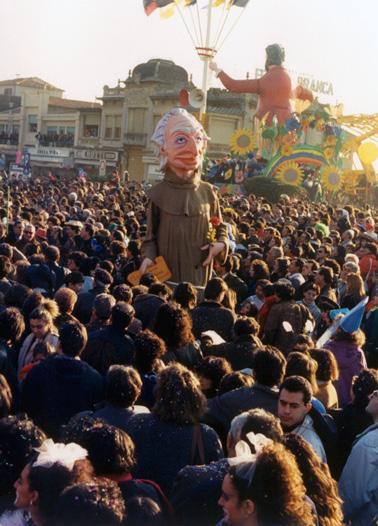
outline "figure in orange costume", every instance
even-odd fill
[[[218,68],[215,62],[210,62],[210,69],[216,72],[217,76],[228,90],[233,92],[250,93],[255,93],[259,95],[259,99],[255,116],[261,120],[264,116],[268,114],[266,122],[269,126],[271,124],[274,116],[276,116],[279,124],[284,125],[286,121],[291,115],[292,111],[290,99],[295,98],[313,101],[313,95],[311,91],[299,86],[292,90],[292,86],[291,79],[287,71],[282,65],[285,58],[285,51],[279,44],[271,44],[266,49],[266,61],[265,65],[266,73],[260,79],[246,80],[235,80],[228,76],[225,72]]]

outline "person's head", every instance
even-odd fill
[[[264,260],[259,259],[255,259],[251,262],[250,273],[251,277],[253,277],[253,279],[258,280],[269,279],[270,275],[269,268],[267,264]]]
[[[43,431],[39,428],[29,419],[18,416],[7,416],[0,419],[0,495],[6,495],[12,493],[13,486],[25,465],[29,462],[34,453],[34,449],[40,446],[45,438]]]
[[[6,278],[9,276],[13,269],[12,263],[8,257],[3,255],[0,255],[0,279]]]
[[[185,109],[179,108],[175,108],[168,112],[160,119],[150,140],[157,146],[160,159],[160,167],[162,170],[169,168],[177,175],[184,180],[192,178],[196,170],[201,166],[203,157],[205,152],[208,138],[203,127],[194,116],[188,113]]]
[[[316,298],[318,297],[320,290],[318,286],[314,283],[310,283],[304,287],[303,292],[303,296],[304,302],[308,305],[310,305],[314,303]]]
[[[292,285],[287,283],[277,282],[274,286],[274,292],[279,301],[289,301],[293,299],[295,295],[295,289]]]
[[[177,424],[193,424],[199,422],[205,410],[206,404],[206,399],[200,388],[200,383],[193,373],[183,366],[179,364],[175,364],[167,367],[159,373],[155,392],[156,402],[152,411],[160,420]]]
[[[94,275],[94,287],[101,287],[105,289],[106,289],[112,285],[113,281],[112,275],[107,271],[101,268],[96,268]]]
[[[88,336],[87,335],[87,331],[84,325],[79,322],[70,322],[62,325],[59,330],[59,348],[60,352],[66,356],[74,358],[79,357],[81,353],[84,349],[87,343]]]
[[[24,228],[23,232],[23,236],[24,240],[28,243],[32,242],[35,236],[35,229],[34,225],[27,223]]]
[[[58,262],[60,258],[60,252],[59,248],[53,245],[48,245],[43,251],[43,252],[45,256],[46,262],[50,262],[55,263],[53,262]]]
[[[97,320],[104,322],[110,320],[112,313],[112,308],[115,306],[116,302],[115,298],[110,294],[105,293],[101,293],[96,296],[93,303],[93,313]]]
[[[254,383],[253,378],[250,374],[247,374],[240,371],[235,371],[225,375],[222,379],[219,386],[218,394],[221,395],[227,392],[244,387],[252,387],[253,383]]]
[[[182,282],[177,285],[173,295],[173,300],[180,304],[184,308],[189,310],[194,308],[196,304],[197,300],[197,292],[195,288],[191,283],[187,282]]]
[[[136,464],[134,443],[128,434],[119,428],[104,422],[100,424],[97,423],[83,433],[80,439],[80,443],[88,452],[88,457],[93,466],[97,476],[102,476],[116,480],[121,476],[130,473]]]
[[[1,312],[0,313],[0,338],[6,342],[14,345],[21,340],[25,329],[24,319],[21,313],[18,308],[12,307],[8,307]]]
[[[126,284],[120,284],[113,288],[112,292],[112,296],[113,296],[116,302],[123,301],[131,304],[133,299],[133,293],[131,287],[130,287]]]
[[[286,361],[284,355],[276,348],[269,346],[265,346],[256,351],[254,358],[254,366],[253,373],[255,381],[260,384],[269,387],[278,386],[282,381],[285,373]]]
[[[378,423],[378,389],[375,389],[369,396],[369,401],[366,407],[366,411],[372,418],[374,422],[374,423]]]
[[[361,371],[358,376],[353,379],[352,388],[352,393],[353,405],[360,408],[364,410],[369,402],[369,397],[372,393],[374,391],[378,389],[378,371],[375,369],[366,369]]]
[[[49,343],[45,341],[40,341],[36,343],[37,344],[33,347],[33,351],[32,358],[33,363],[38,363],[42,361],[54,353],[55,351],[54,347]]]
[[[265,67],[267,71],[270,66],[281,66],[285,59],[285,50],[281,45],[277,44],[272,44],[267,46],[265,50],[266,54],[266,58]]]
[[[105,382],[105,398],[106,402],[115,407],[127,408],[134,405],[136,401],[139,397],[142,389],[142,382],[139,373],[134,368],[121,365],[112,365],[107,372]]]
[[[309,443],[300,435],[293,433],[288,433],[283,438],[283,442],[285,446],[294,456],[302,476],[306,489],[306,494],[314,503],[320,523],[329,526],[340,526],[343,521],[343,516],[341,506],[342,502],[338,494],[337,484],[332,477],[327,464],[322,462],[317,454]]]
[[[125,511],[125,505],[122,493],[117,483],[105,478],[101,478],[90,482],[72,485],[65,489],[60,496],[57,504],[53,526],[120,526],[123,522]]]
[[[204,296],[205,300],[213,301],[217,302],[221,304],[228,289],[227,285],[222,278],[213,278],[208,281],[204,292]]]
[[[149,291],[148,289],[149,294],[152,294],[158,296],[165,301],[169,300],[171,296],[171,289],[165,283],[155,282],[149,286]]]
[[[65,279],[65,283],[66,287],[72,290],[77,294],[79,294],[84,284],[84,278],[82,273],[78,271],[74,271],[67,275]]]
[[[345,331],[341,328],[338,328],[336,332],[331,339],[334,341],[347,342],[361,348],[365,344],[366,338],[364,332],[360,329],[351,333]]]
[[[312,390],[313,394],[316,394],[318,389],[316,380],[317,362],[308,355],[300,352],[292,352],[287,356],[286,373],[286,377],[295,376],[300,376],[308,380],[311,385]]]
[[[134,307],[124,301],[120,301],[116,303],[112,309],[111,320],[111,326],[119,331],[125,331],[130,324],[135,314]]]
[[[278,406],[278,416],[284,429],[287,430],[293,429],[302,423],[311,409],[312,390],[310,382],[301,376],[290,376],[285,379],[280,386]]]
[[[329,267],[321,267],[318,271],[315,276],[315,284],[321,288],[325,286],[331,286],[333,282],[334,276],[333,270]]]
[[[75,305],[77,301],[77,293],[72,290],[66,287],[62,287],[56,291],[55,296],[54,294],[54,299],[58,305],[61,314],[70,314],[73,312]]]
[[[192,324],[190,316],[188,312],[176,303],[172,302],[161,305],[158,311],[155,320],[153,330],[159,337],[163,339],[167,347],[177,349],[186,344],[194,340],[192,333]]]
[[[365,290],[364,282],[360,274],[351,272],[347,274],[346,279],[346,294],[352,295],[361,298],[366,295]]]
[[[199,363],[196,368],[196,374],[199,379],[202,392],[209,398],[213,397],[217,394],[221,380],[227,374],[231,373],[232,369],[228,361],[224,358],[213,356],[205,356]]]
[[[336,359],[334,355],[330,350],[324,349],[312,349],[310,352],[312,358],[317,362],[318,366],[316,373],[316,378],[318,382],[332,382],[338,379],[339,375],[339,371],[338,366]]]
[[[90,480],[93,472],[90,462],[86,458],[88,453],[83,448],[76,444],[63,445],[54,443],[51,439],[47,439],[42,445],[34,456],[33,460],[26,465],[15,483],[16,497],[14,504],[16,508],[25,510],[36,516],[42,525],[52,519],[59,496],[65,488],[77,482]]]
[[[310,507],[305,498],[305,490],[300,472],[297,466],[294,456],[285,449],[283,445],[273,442],[262,449],[254,462],[244,462],[231,466],[222,484],[222,492],[218,503],[223,509],[226,521],[230,524],[260,525],[265,524],[300,524],[304,526],[313,526],[313,518]]]
[[[43,305],[34,309],[30,314],[30,319],[29,317],[31,333],[38,339],[42,339],[50,332],[54,329],[53,319],[50,313]]]
[[[264,288],[271,283],[270,282],[270,281],[266,279],[261,279],[257,281],[255,290],[255,294],[257,297],[258,298],[262,300],[264,299]]]
[[[166,346],[163,340],[151,331],[147,329],[138,333],[134,340],[135,348],[135,366],[140,374],[144,374],[149,373],[158,368],[159,361],[166,351]]]
[[[80,236],[83,240],[87,241],[93,237],[95,233],[95,228],[92,224],[88,223],[85,223],[80,231]]]
[[[259,408],[248,410],[247,412],[247,416],[241,428],[240,439],[245,441],[250,447],[254,447],[249,440],[248,434],[252,432],[255,434],[262,434],[275,442],[281,442],[283,435],[283,431],[279,419],[271,413]]]
[[[239,337],[245,335],[257,335],[259,331],[260,327],[257,321],[253,318],[245,316],[240,316],[236,321],[234,325],[234,331],[235,337]]]

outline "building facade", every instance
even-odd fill
[[[185,69],[168,60],[152,59],[136,66],[125,81],[119,81],[117,87],[104,86],[103,93],[98,102],[77,101],[63,98],[63,90],[37,78],[22,78],[0,81],[0,151],[9,169],[22,172],[26,157],[30,162],[33,174],[41,174],[51,172],[56,175],[77,174],[81,168],[90,177],[106,177],[116,168],[122,173],[127,170],[131,179],[141,182],[152,182],[162,177],[150,138],[157,123],[164,113],[179,105],[180,91],[184,89],[190,92],[195,87]],[[230,135],[238,128],[251,126],[250,116],[254,111],[257,101],[256,96],[248,94],[235,94],[219,89],[210,89],[208,95],[208,104],[205,126],[210,138],[207,155],[212,159],[216,159],[228,153]],[[188,110],[195,114],[199,111],[189,105]]]

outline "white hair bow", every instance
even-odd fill
[[[261,433],[257,433],[249,432],[246,436],[249,441],[254,447],[256,453],[252,453],[251,449],[248,443],[241,439],[235,446],[236,457],[228,459],[229,466],[241,466],[237,470],[237,475],[248,481],[249,486],[251,484],[255,472],[256,462],[259,455],[262,451],[264,447],[271,444],[273,441]]]
[[[36,450],[39,454],[37,460],[33,463],[33,467],[51,467],[55,462],[65,467],[71,471],[73,468],[76,461],[86,459],[88,454],[87,450],[75,443],[64,444],[62,443],[56,443],[51,439],[47,439],[42,444],[40,448],[36,448]]]

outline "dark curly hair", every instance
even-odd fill
[[[192,333],[192,321],[187,311],[178,304],[173,302],[161,305],[158,311],[155,320],[153,330],[159,337],[163,339],[169,349],[177,349],[185,345],[194,341],[194,337]]]
[[[150,330],[146,329],[146,330],[139,332],[134,341],[135,347],[135,366],[138,370],[140,374],[146,374],[152,372],[156,368],[158,360],[165,354],[166,350],[165,342]]]
[[[179,364],[175,364],[165,368],[159,373],[156,388],[156,402],[151,412],[162,421],[174,423],[179,425],[188,424],[194,424],[199,422],[205,411],[206,405],[206,399],[201,390],[199,382],[195,375],[185,367]]]

